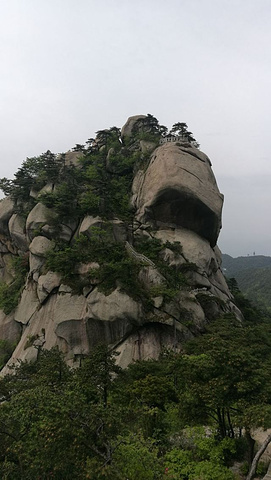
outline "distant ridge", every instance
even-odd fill
[[[225,276],[229,278],[234,277],[237,281],[240,289],[251,301],[258,305],[266,308],[271,311],[271,257],[262,255],[242,256],[234,258],[226,254],[222,254],[222,267]]]

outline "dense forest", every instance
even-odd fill
[[[271,257],[261,255],[245,256],[234,258],[228,255],[224,254],[222,255],[223,261],[224,273],[229,278],[234,277],[237,281],[240,288],[247,297],[260,308],[265,308],[269,311],[271,311],[271,293],[270,289],[271,277]]]
[[[22,362],[0,381],[1,400],[0,417],[0,473],[2,479],[108,479],[151,480],[167,478],[189,480],[226,480],[245,478],[254,455],[253,428],[270,426],[271,416],[270,388],[271,368],[271,319],[261,317],[239,293],[239,305],[243,302],[251,320],[241,325],[233,318],[219,319],[207,328],[204,334],[187,343],[182,352],[164,351],[159,360],[138,361],[122,371],[115,363],[116,355],[105,346],[99,346],[81,362],[81,366],[76,369],[68,368],[59,350],[44,351],[40,348],[37,363]],[[231,469],[237,461],[241,464],[238,476]],[[266,465],[259,462],[258,473],[264,473]]]

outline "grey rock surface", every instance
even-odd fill
[[[98,319],[109,322],[120,320],[132,321],[137,323],[141,323],[143,314],[141,305],[119,289],[114,290],[111,294],[107,295],[96,289],[87,297],[87,301],[89,318]]]
[[[26,221],[26,230],[28,238],[30,241],[34,238],[37,233],[41,231],[42,227],[49,224],[50,225],[52,221],[56,218],[56,214],[50,209],[41,203],[37,203],[34,208],[30,212]]]
[[[10,284],[14,279],[14,271],[13,267],[12,262],[14,258],[14,255],[7,253],[0,255],[0,280],[8,284]]]
[[[3,311],[0,310],[0,339],[5,340],[7,340],[12,343],[17,343],[21,336],[22,331],[21,326],[19,323],[14,320],[14,314],[12,313],[8,315],[5,315]]]
[[[37,256],[44,257],[46,253],[52,246],[52,241],[47,238],[43,236],[38,236],[34,238],[29,246],[29,250],[32,254]]]
[[[30,320],[39,307],[39,301],[37,295],[37,290],[35,282],[29,282],[24,289],[22,293],[21,299],[15,311],[14,318],[17,322],[23,325],[27,325]]]
[[[0,201],[0,234],[8,234],[9,230],[8,229],[8,224],[9,220],[13,214],[14,212],[14,204],[12,200],[8,197],[1,200]]]
[[[223,197],[219,191],[208,158],[203,155],[201,161],[193,154],[196,149],[192,148],[185,152],[176,144],[169,143],[160,146],[153,154],[149,165],[144,175],[141,175],[141,181],[135,180],[137,187],[132,190],[137,197],[136,202],[137,211],[136,218],[143,223],[150,222],[156,227],[167,226],[173,228],[185,228],[208,240],[213,248],[215,246],[221,226],[221,216]]]
[[[25,220],[22,215],[17,214],[13,214],[10,218],[9,220],[8,227],[12,243],[19,251],[26,252],[28,248],[28,244],[26,236],[26,224]]]
[[[70,166],[80,167],[80,158],[81,157],[83,153],[78,151],[68,151],[65,155],[65,165]]]
[[[94,217],[89,215],[85,217],[84,217],[79,228],[79,234],[83,234],[89,237],[91,237],[92,233],[91,229],[94,227],[98,228],[102,228],[103,224],[103,222],[101,218],[99,217]]]
[[[48,297],[53,290],[60,286],[61,281],[61,277],[58,273],[49,271],[44,275],[40,275],[38,279],[37,294],[40,303],[43,303]]]
[[[130,137],[132,133],[133,128],[138,121],[138,120],[146,118],[146,116],[144,115],[136,115],[128,118],[128,119],[124,126],[122,127],[121,132],[121,138],[124,139],[126,138],[124,137]]]

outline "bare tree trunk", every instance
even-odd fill
[[[218,406],[216,412],[219,426],[219,430],[222,438],[224,438],[226,437],[226,433],[224,421],[223,415],[220,408]]]
[[[248,445],[248,461],[249,467],[251,467],[254,456],[254,451],[255,441],[252,437],[250,433],[250,429],[246,427],[245,432],[245,437],[247,441]]]
[[[236,437],[235,436],[234,430],[232,425],[231,420],[229,409],[227,409],[227,416],[229,428],[230,435],[228,435],[232,438]]]
[[[247,477],[246,476],[246,480],[252,480],[252,479],[255,474],[256,470],[259,460],[266,449],[268,445],[271,441],[271,434],[267,436],[261,447],[256,454],[252,462],[250,470]]]

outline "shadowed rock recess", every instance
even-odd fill
[[[116,127],[97,132],[97,136],[63,155],[55,155],[50,152],[25,161],[13,180],[1,179],[1,185],[7,196],[0,203],[0,338],[5,349],[7,345],[14,350],[2,371],[8,371],[8,366],[19,360],[31,360],[36,358],[41,348],[49,349],[57,345],[64,353],[69,364],[76,365],[96,344],[105,343],[119,352],[118,361],[123,368],[136,359],[157,358],[163,348],[180,350],[182,343],[205,330],[205,325],[215,319],[231,314],[242,320],[241,314],[235,305],[220,268],[221,254],[216,244],[220,229],[223,195],[219,192],[209,159],[187,135],[182,135],[187,125],[178,123],[169,133],[152,115],[140,115],[129,118],[121,131]]]

